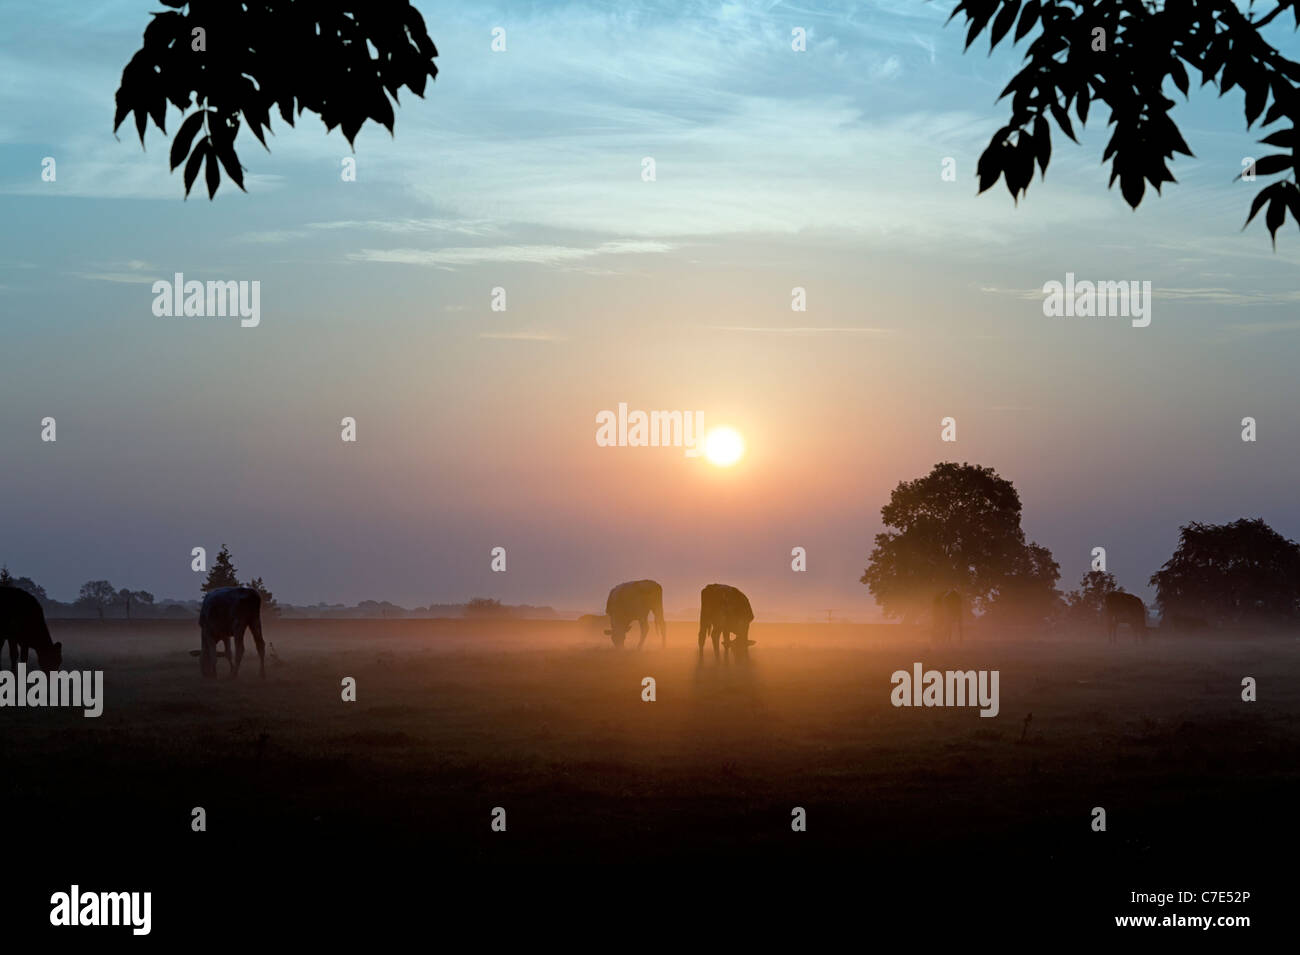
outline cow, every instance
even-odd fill
[[[610,620],[610,628],[604,631],[611,639],[615,647],[623,647],[627,631],[634,620],[640,623],[640,640],[636,648],[641,649],[647,636],[649,613],[654,613],[656,627],[661,637],[661,647],[666,647],[666,624],[664,619],[662,586],[655,581],[646,579],[621,583],[612,588],[608,596],[605,611]]]
[[[957,590],[951,589],[937,595],[933,601],[933,632],[935,639],[941,639],[945,642],[951,642],[953,628],[955,624],[959,644],[964,639],[962,626],[963,606],[961,594]]]
[[[8,643],[11,668],[17,671],[20,648],[22,664],[27,664],[30,649],[36,650],[39,667],[45,672],[58,671],[62,665],[62,642],[52,642],[40,602],[31,594],[21,589],[7,586],[0,586],[0,640]]]
[[[1145,605],[1139,597],[1122,591],[1114,591],[1106,594],[1104,601],[1104,618],[1109,642],[1117,642],[1117,631],[1120,624],[1127,623],[1133,631],[1136,639],[1145,639],[1147,635],[1146,614]]]
[[[699,655],[702,659],[706,639],[711,638],[716,659],[719,655],[719,641],[729,652],[734,650],[738,659],[747,656],[748,647],[756,642],[748,639],[748,631],[754,615],[747,597],[738,589],[732,586],[714,583],[706,586],[701,592],[700,624],[698,638]]]
[[[244,631],[251,630],[259,656],[260,676],[265,677],[265,649],[260,618],[261,597],[256,589],[245,587],[226,587],[212,590],[204,597],[199,617],[201,636],[200,660],[203,677],[216,678],[216,643],[223,642],[232,678],[237,677],[244,652]],[[235,643],[235,655],[231,656],[231,639]]]

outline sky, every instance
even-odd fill
[[[439,50],[439,75],[422,100],[404,90],[393,135],[369,122],[350,146],[308,113],[291,129],[275,117],[269,152],[241,133],[247,195],[225,182],[212,203],[167,172],[167,136],[112,131],[113,95],[156,2],[13,2],[0,41],[0,448],[0,560],[66,601],[90,578],[170,597],[197,597],[191,548],[229,546],[242,577],[261,576],[279,599],[297,604],[383,599],[410,606],[480,597],[597,611],[613,583],[649,576],[662,581],[669,614],[696,606],[700,587],[716,580],[746,589],[757,614],[819,614],[868,621],[879,614],[860,578],[891,489],[948,459],[992,466],[1020,490],[1026,536],[1050,548],[1072,588],[1100,545],[1121,585],[1138,594],[1175,547],[1180,524],[1261,516],[1287,537],[1300,537],[1296,401],[1300,243],[1290,222],[1273,251],[1261,221],[1240,229],[1257,184],[1233,180],[1263,134],[1243,128],[1241,94],[1194,88],[1173,114],[1196,157],[1177,157],[1174,183],[1133,211],[1107,186],[1105,109],[1095,108],[1077,146],[1055,132],[1051,165],[1016,205],[1001,185],[977,197],[974,164],[1009,110],[996,102],[1026,46],[989,55],[985,37],[963,55],[964,28],[944,24],[953,3],[416,3]],[[744,435],[746,456],[725,470],[675,448],[599,447],[596,414],[628,408],[693,410]],[[1043,316],[1043,285],[1070,272],[1080,279],[1151,281],[1152,323]],[[180,272],[188,279],[261,282],[261,324],[244,329],[236,318],[156,317],[152,284]],[[1258,441],[1240,440],[1242,417],[1258,420]],[[807,572],[791,571],[791,548],[806,548]],[[1299,44],[1285,27],[1274,36],[1294,58]],[[957,441],[942,442],[940,420],[956,418]],[[342,418],[356,419],[357,441],[340,440]],[[56,418],[57,441],[40,440],[44,417]],[[791,310],[793,288],[806,289],[807,311]],[[490,568],[496,546],[507,548],[504,574]],[[793,28],[807,31],[807,51],[791,50]],[[356,181],[340,177],[344,157],[356,158]],[[41,179],[44,158],[56,159],[56,181]]]

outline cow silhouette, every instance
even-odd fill
[[[655,581],[648,579],[621,583],[612,589],[607,597],[606,614],[610,620],[610,628],[604,631],[616,647],[623,647],[627,631],[634,620],[640,623],[640,639],[638,649],[644,644],[647,635],[649,613],[654,613],[656,626],[661,638],[661,646],[666,647],[666,624],[664,619],[662,586]]]
[[[963,612],[963,604],[960,592],[954,589],[950,589],[936,596],[933,602],[933,632],[935,639],[941,639],[945,642],[951,642],[954,625],[957,631],[958,643],[962,642],[963,636],[962,622]]]
[[[701,592],[701,608],[698,640],[699,654],[702,659],[706,638],[711,638],[715,655],[719,657],[719,641],[729,651],[735,651],[737,658],[747,657],[748,647],[756,642],[748,639],[748,631],[754,615],[747,597],[738,589],[732,586],[714,583],[706,586]]]
[[[30,649],[35,649],[40,668],[47,672],[58,670],[62,664],[62,643],[51,640],[42,607],[36,597],[25,591],[14,587],[2,586],[0,590],[0,640],[8,643],[11,668],[17,671],[20,649],[22,663],[27,664]]]
[[[1127,623],[1133,631],[1136,639],[1146,639],[1147,633],[1145,605],[1139,597],[1122,591],[1114,591],[1106,594],[1104,601],[1104,618],[1109,642],[1117,642],[1117,631],[1120,624]]]
[[[260,676],[265,676],[265,648],[260,619],[261,597],[255,589],[244,587],[228,587],[211,590],[204,598],[199,617],[201,636],[200,660],[202,676],[216,678],[216,643],[223,642],[232,677],[237,677],[244,652],[244,631],[251,630],[259,654]],[[233,637],[236,653],[231,657],[231,641]]]

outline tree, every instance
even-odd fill
[[[1104,607],[1105,597],[1110,593],[1120,591],[1114,575],[1106,571],[1093,570],[1084,574],[1080,581],[1079,588],[1071,591],[1065,597],[1065,617],[1071,621],[1078,623],[1095,623],[1099,621]]]
[[[1157,589],[1157,604],[1163,617],[1181,616],[1235,624],[1291,622],[1300,614],[1300,544],[1281,536],[1261,519],[1242,519],[1229,524],[1217,525],[1193,522],[1180,528],[1179,544],[1168,562],[1149,579]]]
[[[1014,487],[991,468],[947,462],[936,465],[926,477],[897,485],[881,512],[884,525],[892,530],[878,534],[861,582],[867,585],[887,617],[901,617],[909,623],[930,612],[933,596],[952,587],[960,591],[970,604],[984,611],[1002,598],[1001,614],[1008,614],[1015,608],[1033,613],[1047,596],[1044,586],[1055,596],[1054,583],[1060,573],[1049,552],[1035,544],[1027,545],[1020,525],[1021,503]]]
[[[200,588],[204,594],[219,588],[240,586],[235,568],[227,547],[223,544],[211,568],[205,581]]]
[[[103,618],[104,608],[111,605],[117,598],[117,592],[111,583],[105,579],[95,581],[89,581],[82,585],[79,592],[78,603],[96,610],[100,619]]]
[[[290,127],[305,110],[319,114],[328,131],[339,125],[350,146],[368,117],[393,132],[399,90],[405,86],[422,99],[427,80],[437,78],[436,51],[420,13],[406,0],[368,0],[364,3],[316,0],[253,0],[239,3],[160,0],[172,10],[155,13],[143,34],[143,44],[124,68],[116,97],[114,133],[131,113],[143,148],[148,119],[165,134],[168,102],[185,115],[171,143],[170,169],[183,165],[186,197],[204,162],[210,200],[218,188],[222,171],[243,191],[243,169],[234,145],[243,121],[265,149],[273,107]]]
[[[1011,568],[997,586],[987,605],[988,619],[1001,623],[1039,624],[1058,616],[1062,605],[1062,595],[1055,585],[1060,576],[1059,566],[1048,549],[1035,543],[1028,543],[1014,558]]]
[[[2,566],[0,570],[0,586],[8,586],[23,590],[35,597],[44,605],[48,602],[48,597],[44,587],[35,583],[31,578],[25,576],[14,578],[6,566]]]
[[[1300,112],[1300,64],[1284,56],[1264,38],[1263,29],[1289,9],[1300,28],[1300,1],[1264,0],[1267,11],[1257,15],[1252,1],[1244,12],[1233,0],[1171,0],[1162,3],[1118,0],[961,0],[949,18],[965,15],[967,49],[987,28],[991,50],[1014,30],[1011,45],[1030,35],[1023,68],[1011,79],[998,100],[1011,96],[1010,121],[996,132],[977,163],[980,193],[1002,178],[1014,200],[1027,191],[1036,163],[1044,176],[1052,153],[1049,117],[1066,136],[1077,143],[1069,113],[1072,106],[1082,127],[1094,102],[1106,104],[1114,129],[1101,161],[1111,160],[1110,186],[1118,179],[1124,200],[1134,209],[1141,203],[1147,182],[1159,193],[1163,182],[1176,182],[1166,162],[1178,154],[1193,155],[1169,113],[1177,103],[1164,95],[1167,81],[1187,99],[1191,73],[1199,74],[1202,86],[1213,82],[1221,96],[1235,86],[1243,91],[1246,130],[1263,116],[1261,126],[1288,121],[1259,141],[1283,150],[1255,160],[1251,176],[1283,176],[1256,192],[1246,223],[1267,204],[1265,223],[1274,243],[1288,211],[1300,225],[1300,162],[1295,121]]]
[[[265,586],[260,576],[249,581],[245,586],[256,590],[261,598],[261,611],[272,617],[280,616],[280,610],[271,592]]]
[[[126,616],[129,621],[130,617],[131,604],[133,600],[140,604],[152,605],[154,601],[154,597],[149,591],[132,591],[127,588],[123,588],[117,594],[118,600],[125,605]]]
[[[485,597],[474,597],[465,604],[463,613],[465,617],[504,616],[509,614],[508,608],[504,607],[499,600]]]

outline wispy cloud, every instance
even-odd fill
[[[517,332],[482,332],[478,337],[482,339],[516,341],[539,342],[556,342],[565,340],[564,338],[547,332],[527,331]]]
[[[825,326],[821,327],[795,326],[772,327],[764,326],[703,326],[710,330],[731,332],[782,335],[831,335],[835,334],[884,337],[894,335],[896,331],[892,329],[869,327],[845,327]]]
[[[125,263],[115,263],[111,265],[101,266],[102,271],[69,272],[69,274],[85,280],[132,284],[150,284],[159,278],[156,267],[147,262],[139,260],[132,260]]]
[[[658,254],[670,251],[676,246],[666,242],[639,240],[617,240],[586,248],[557,245],[514,245],[428,249],[401,248],[397,249],[366,249],[348,254],[347,258],[353,261],[408,264],[449,268],[485,263],[521,263],[549,265],[578,261],[604,255]]]
[[[1236,290],[1224,287],[1195,288],[1153,287],[1152,295],[1166,301],[1235,306],[1254,305],[1276,305],[1300,302],[1300,290],[1286,290],[1273,292]],[[1016,289],[991,286],[980,286],[981,292],[1028,300],[1043,299],[1043,289]],[[1085,279],[1096,280],[1094,276],[1076,276],[1076,285]]]
[[[500,224],[484,220],[433,218],[399,218],[395,219],[344,220],[306,223],[302,227],[293,229],[245,232],[233,238],[237,242],[266,244],[301,240],[317,233],[330,231],[373,232],[396,234],[440,234],[481,237],[497,234],[500,230]]]

